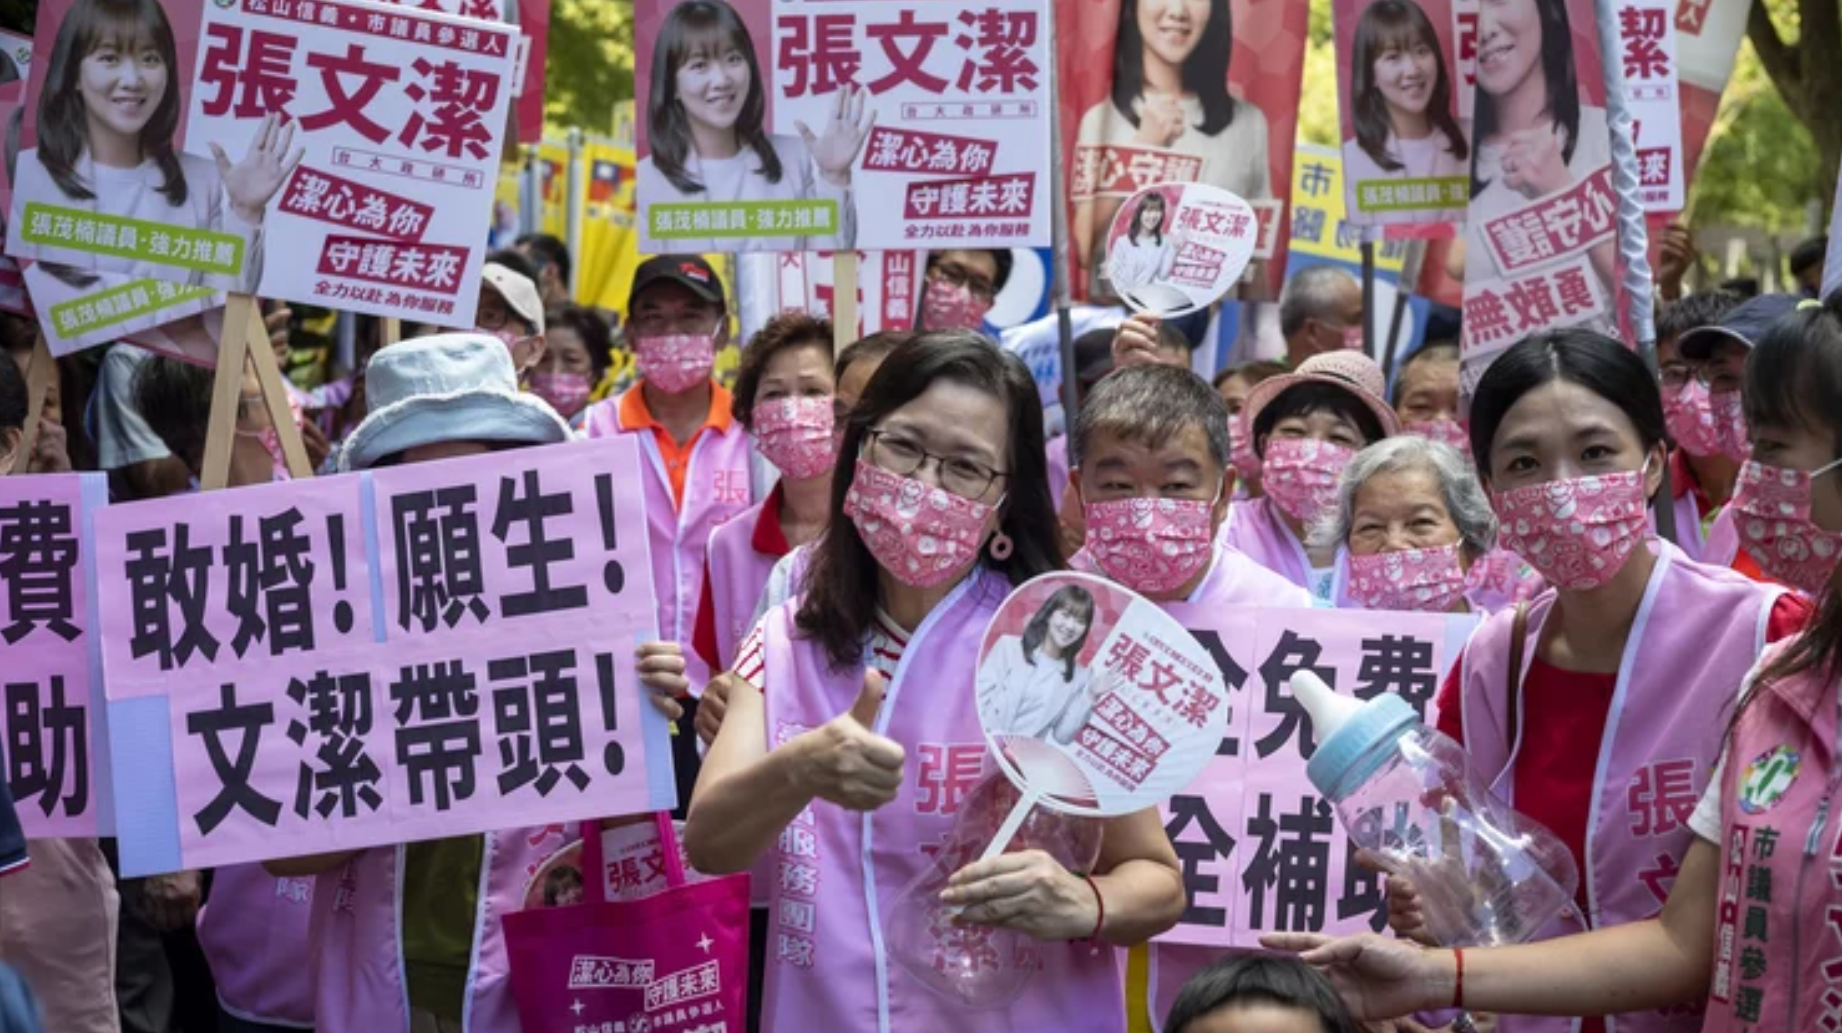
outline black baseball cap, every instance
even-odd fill
[[[1794,312],[1805,299],[1797,295],[1779,293],[1760,295],[1750,299],[1733,308],[1716,325],[1699,327],[1683,333],[1678,342],[1678,349],[1684,357],[1699,361],[1709,358],[1724,339],[1736,341],[1750,350],[1772,324]]]
[[[688,289],[704,301],[727,307],[722,281],[711,265],[700,256],[685,254],[667,254],[653,257],[645,261],[636,269],[629,295],[629,311],[643,292],[651,287],[664,282],[676,283]]]

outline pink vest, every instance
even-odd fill
[[[1059,513],[1069,484],[1070,461],[1069,456],[1069,437],[1066,433],[1049,441],[1046,446],[1046,461],[1048,482],[1052,498],[1053,509]]]
[[[717,527],[710,536],[708,547],[708,569],[719,664],[725,671],[734,664],[737,650],[751,628],[756,609],[777,559],[759,552],[752,546],[756,525],[763,515],[765,502],[755,505]]]
[[[219,867],[213,877],[210,900],[197,917],[197,937],[212,971],[221,1005],[230,1013],[251,1022],[311,1029],[315,1025],[314,990],[310,975],[312,902],[314,878],[281,878],[268,874],[258,863]]]
[[[1629,635],[1601,743],[1581,876],[1594,929],[1651,918],[1660,910],[1677,867],[1694,838],[1686,821],[1708,782],[1737,689],[1763,649],[1771,608],[1781,592],[1729,571],[1694,563],[1665,541],[1651,541],[1658,558]],[[1507,741],[1507,673],[1514,609],[1495,614],[1479,627],[1461,657],[1463,738],[1472,764],[1502,799],[1514,803],[1514,765],[1520,742]],[[1701,1028],[1698,1008],[1608,1017],[1608,1033],[1655,1031],[1690,1033]],[[1532,602],[1523,657],[1524,676],[1556,597],[1550,590]],[[1506,1015],[1498,1028],[1504,1033],[1571,1029],[1573,1020]],[[1589,926],[1571,905],[1540,935],[1541,940],[1585,931]],[[1525,728],[1526,697],[1518,696],[1518,728]]]
[[[1718,514],[1710,527],[1703,547],[1702,562],[1717,566],[1732,567],[1738,559],[1742,547],[1732,507],[1728,505]]]
[[[1715,957],[1704,1029],[1710,1033],[1770,1030],[1790,1033],[1837,1028],[1842,1022],[1842,841],[1835,829],[1833,801],[1842,777],[1835,755],[1838,706],[1835,679],[1804,671],[1785,680],[1760,686],[1737,722],[1728,752],[1722,799],[1721,872],[1717,890]]]
[[[751,505],[751,489],[748,436],[737,422],[725,434],[706,430],[699,435],[688,460],[682,508],[676,504],[669,475],[651,429],[633,432],[640,443],[647,470],[644,485],[654,587],[659,609],[658,639],[680,644],[684,651],[689,681],[698,691],[712,676],[691,646],[696,609],[703,585],[707,545],[716,526]],[[618,415],[624,394],[593,406],[587,421],[587,434],[591,438],[627,433],[620,428]]]
[[[1218,539],[1307,592],[1311,590],[1312,568],[1304,546],[1286,523],[1276,505],[1268,497],[1233,502]],[[1335,608],[1351,607],[1345,588],[1347,580],[1347,553],[1340,549],[1335,560],[1336,571],[1331,596]]]
[[[1691,560],[1703,563],[1705,555],[1705,543],[1702,531],[1701,514],[1695,491],[1689,490],[1682,493],[1673,503],[1676,537],[1675,545]],[[1648,516],[1648,523],[1652,534],[1660,534],[1654,506]]]
[[[782,833],[774,855],[777,865],[768,942],[762,1029],[772,1033],[836,1030],[858,1033],[1088,1030],[1118,1028],[1123,1013],[1115,951],[1078,943],[1037,943],[1043,964],[1017,1001],[1000,1010],[972,1012],[946,1001],[915,981],[889,956],[884,930],[898,896],[930,864],[926,850],[941,843],[953,829],[960,797],[928,759],[987,752],[974,706],[974,672],[982,634],[1009,590],[1002,579],[979,568],[938,604],[910,639],[877,719],[875,731],[904,745],[908,752],[907,779],[895,801],[864,815],[817,800]],[[765,691],[769,740],[778,743],[847,711],[861,691],[862,667],[832,671],[822,648],[793,636],[793,608],[781,607],[767,616]]]
[[[405,847],[367,849],[340,868],[318,875],[313,900],[312,939],[317,1001],[316,1028],[320,1033],[410,1033],[409,1005],[404,975],[398,880],[402,877]],[[530,872],[564,845],[566,838],[562,825],[486,833],[473,951],[462,1029],[466,1033],[522,1033],[512,993],[502,921],[504,914],[522,909]]]

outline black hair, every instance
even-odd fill
[[[1334,988],[1324,976],[1292,954],[1250,953],[1225,956],[1191,977],[1178,994],[1165,1021],[1162,1033],[1185,1033],[1192,1024],[1219,1009],[1243,1005],[1264,1004],[1316,1013],[1323,1033],[1357,1033],[1360,1028]]]
[[[16,430],[22,430],[29,413],[29,391],[24,375],[10,356],[0,354],[0,434]],[[7,472],[0,469],[0,476]]]
[[[1098,434],[1157,448],[1191,427],[1204,431],[1212,460],[1224,470],[1230,461],[1229,412],[1219,393],[1189,370],[1151,363],[1122,370],[1096,384],[1076,416],[1070,443],[1070,460],[1078,466],[1086,460],[1091,443]]]
[[[834,361],[834,380],[842,380],[848,369],[859,360],[881,360],[897,347],[914,337],[914,331],[904,330],[885,330],[868,335],[853,342],[838,353]]]
[[[1025,661],[1034,667],[1036,652],[1047,638],[1051,618],[1059,611],[1069,611],[1086,622],[1081,635],[1063,654],[1064,682],[1071,682],[1075,674],[1078,657],[1084,648],[1091,630],[1096,610],[1095,600],[1089,590],[1079,585],[1067,585],[1056,590],[1032,616],[1026,625],[1022,638],[1022,649]]]
[[[166,66],[167,82],[152,116],[139,132],[145,159],[151,159],[159,170],[162,184],[158,191],[172,207],[185,204],[189,190],[175,144],[181,113],[181,91],[188,69],[179,66],[175,35],[159,0],[80,0],[63,15],[48,61],[49,71],[40,92],[36,122],[38,159],[66,198],[77,201],[95,199],[93,185],[84,181],[75,168],[88,143],[87,124],[79,81],[81,63],[97,46],[127,28],[131,35],[117,42],[132,42],[145,35]]]
[[[890,352],[845,422],[826,533],[813,545],[805,595],[796,617],[797,632],[821,645],[834,669],[847,670],[858,664],[876,609],[879,566],[843,509],[855,477],[854,458],[862,453],[866,434],[890,414],[914,401],[939,380],[983,391],[1005,403],[1009,418],[1009,453],[1005,461],[1005,500],[1001,508],[999,531],[1009,537],[1014,548],[1002,561],[983,551],[977,562],[999,573],[1012,587],[1064,566],[1048,484],[1040,398],[1033,378],[1021,360],[972,330],[923,331]]]
[[[1458,343],[1447,340],[1432,340],[1426,342],[1403,359],[1397,371],[1392,388],[1392,402],[1398,405],[1405,392],[1408,373],[1422,363],[1435,361],[1455,363],[1461,362],[1462,354]]]
[[[1010,279],[1014,265],[1014,258],[1009,249],[950,248],[929,252],[926,261],[925,270],[930,272],[946,250],[960,250],[976,253],[981,252],[991,257],[994,263],[994,276],[992,282],[994,295],[1002,291]]]
[[[791,349],[815,347],[830,357],[833,329],[829,320],[799,310],[774,316],[751,338],[741,354],[732,389],[732,415],[746,430],[752,430],[754,406],[761,379],[775,356]]]
[[[1571,27],[1565,0],[1536,0],[1541,27],[1541,69],[1547,89],[1546,115],[1564,132],[1562,163],[1571,163],[1580,137],[1581,106]],[[1494,99],[1479,88],[1474,109],[1473,140],[1486,141],[1498,132],[1498,122]],[[1479,178],[1477,166],[1482,148],[1473,150],[1471,195],[1475,197],[1490,184]]]
[[[515,247],[528,249],[531,259],[535,266],[533,279],[536,283],[536,276],[546,265],[557,268],[560,281],[567,290],[571,280],[572,262],[567,245],[561,240],[553,235],[545,233],[531,233],[517,238],[514,243]]]
[[[142,419],[172,454],[194,472],[202,469],[208,433],[208,418],[212,403],[214,373],[210,369],[168,358],[156,356],[143,360],[135,372],[132,385],[133,405]]]
[[[1620,408],[1632,424],[1644,448],[1650,450],[1669,440],[1658,381],[1638,354],[1613,338],[1588,330],[1573,328],[1546,332],[1530,337],[1509,348],[1492,362],[1477,385],[1470,410],[1470,440],[1480,476],[1488,485],[1494,440],[1507,413],[1528,393],[1556,381],[1576,384]]]
[[[560,327],[572,330],[582,341],[586,349],[597,381],[612,363],[612,332],[607,320],[591,308],[573,304],[564,304],[551,309],[546,315],[546,329],[553,330]]]
[[[546,876],[543,894],[546,907],[556,907],[565,891],[571,889],[582,890],[585,886],[581,871],[573,866],[561,865],[552,869]]]
[[[1374,64],[1390,48],[1405,50],[1416,41],[1423,41],[1435,57],[1436,71],[1426,110],[1431,126],[1446,137],[1446,149],[1456,160],[1465,160],[1470,154],[1463,132],[1451,112],[1452,87],[1435,28],[1419,5],[1411,0],[1376,0],[1364,10],[1357,23],[1352,50],[1355,57],[1352,67],[1351,95],[1357,143],[1384,172],[1398,172],[1405,166],[1388,151],[1387,140],[1393,130],[1386,103],[1375,80]]]
[[[1252,430],[1257,454],[1264,457],[1266,441],[1275,426],[1284,419],[1322,413],[1332,414],[1349,422],[1363,435],[1365,447],[1387,437],[1387,431],[1380,419],[1351,389],[1319,381],[1306,381],[1285,389],[1261,409]]]
[[[1793,277],[1801,277],[1807,271],[1824,263],[1828,248],[1827,234],[1814,237],[1801,242],[1792,250],[1788,258],[1789,269]]]
[[[1151,191],[1142,198],[1132,214],[1128,226],[1127,236],[1131,243],[1137,244],[1141,230],[1141,221],[1148,208],[1155,204],[1158,208],[1159,222],[1152,234],[1154,244],[1162,245],[1164,241],[1163,225],[1167,214],[1167,202],[1162,193],[1158,191]]]
[[[765,88],[753,40],[736,10],[723,0],[686,0],[672,7],[659,31],[653,53],[646,125],[653,166],[682,194],[701,194],[706,187],[685,168],[692,144],[689,121],[678,95],[676,75],[691,53],[712,37],[737,49],[749,67],[749,87],[734,126],[739,144],[753,152],[760,165],[759,172],[768,183],[779,183],[783,174],[782,163],[765,128],[766,110]]]
[[[501,248],[490,252],[486,257],[485,262],[503,266],[529,280],[535,285],[537,281],[537,269],[527,257],[515,250],[507,248]]]
[[[1210,0],[1210,11],[1205,24],[1194,27],[1198,40],[1179,71],[1184,94],[1195,96],[1202,108],[1202,120],[1194,128],[1205,136],[1214,136],[1233,123],[1238,104],[1228,90],[1228,72],[1232,55],[1233,35],[1232,15],[1229,0]],[[1137,23],[1139,0],[1121,0],[1114,54],[1111,100],[1118,114],[1136,129],[1141,122],[1135,108],[1144,91],[1144,40]]]
[[[1656,339],[1660,342],[1672,342],[1691,330],[1718,325],[1728,313],[1744,301],[1739,295],[1721,290],[1693,292],[1673,302],[1665,302],[1659,307],[1655,324]]]
[[[1274,360],[1254,360],[1226,367],[1217,372],[1211,382],[1212,386],[1218,390],[1229,380],[1238,377],[1245,379],[1250,388],[1274,376],[1282,375],[1290,371],[1284,363]]]

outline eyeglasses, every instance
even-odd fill
[[[928,278],[935,282],[958,287],[966,287],[976,298],[989,303],[995,298],[996,288],[991,280],[952,261],[940,261],[931,265],[927,271]]]
[[[936,461],[940,487],[963,498],[975,500],[982,498],[997,479],[1008,476],[1007,472],[995,469],[977,461],[930,452],[911,440],[880,430],[866,431],[869,442],[868,457],[873,464],[889,472],[905,477],[914,477],[930,458]]]
[[[1744,378],[1744,358],[1737,361],[1725,358],[1703,363],[1675,362],[1662,366],[1659,372],[1659,381],[1662,388],[1672,392],[1681,390],[1693,378],[1714,394],[1730,393],[1741,389]]]

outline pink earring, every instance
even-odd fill
[[[1000,531],[993,536],[989,548],[989,553],[992,559],[999,562],[1003,562],[1009,559],[1013,552],[1014,544],[1011,538],[1005,532]]]

